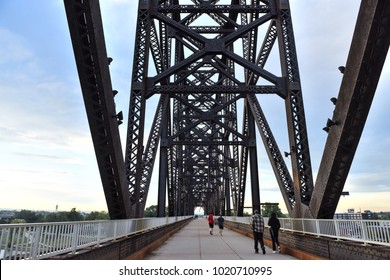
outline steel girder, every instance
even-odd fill
[[[366,121],[390,44],[390,2],[378,0],[362,1],[345,69],[344,74],[332,119],[335,125],[330,127],[313,194],[310,204],[310,210],[313,217],[318,219],[333,218],[340,197]]]
[[[126,165],[133,215],[140,215],[146,199],[150,180],[154,149],[143,149],[145,113],[148,98],[157,94],[169,96],[168,101],[174,110],[164,113],[173,129],[163,126],[170,132],[162,136],[159,123],[153,127],[148,140],[156,144],[161,137],[159,193],[159,203],[165,203],[164,184],[167,184],[169,215],[191,213],[191,208],[198,205],[214,211],[232,211],[224,208],[231,203],[225,193],[231,193],[234,214],[243,215],[248,166],[251,168],[252,202],[254,208],[260,208],[258,172],[257,168],[256,135],[253,129],[257,123],[290,213],[297,202],[307,199],[312,189],[310,163],[303,107],[291,21],[287,1],[255,1],[235,0],[231,1],[201,0],[183,1],[176,0],[157,1],[139,1],[138,18],[126,154]],[[286,100],[291,146],[295,147],[293,171],[297,178],[295,195],[293,183],[255,94],[276,94]],[[280,39],[279,44],[282,68],[282,78],[266,70],[264,66],[276,39]],[[238,100],[244,100],[243,132],[238,131],[237,104]],[[265,25],[271,26],[258,53],[259,31]],[[245,71],[242,76],[238,67]],[[241,158],[238,152],[241,146]]]
[[[146,201],[158,146],[160,142],[159,204],[165,204],[165,189],[168,190],[169,215],[190,214],[194,206],[203,206],[208,210],[227,212],[242,215],[244,206],[247,168],[251,169],[252,200],[253,208],[258,209],[260,205],[255,124],[257,124],[290,213],[297,203],[306,200],[311,191],[310,179],[311,173],[302,101],[288,1],[230,0],[221,1],[215,0],[140,0],[139,4],[125,156],[125,175],[128,185],[128,194],[123,183],[113,188],[125,193],[118,203],[126,206],[126,211],[119,215],[124,218],[142,216]],[[294,149],[293,164],[294,184],[291,179],[255,94],[275,94],[285,99],[291,145]],[[145,123],[147,100],[157,94],[161,95],[147,143],[144,147]],[[264,67],[276,39],[278,39],[281,61],[281,77],[268,71]],[[99,43],[104,45],[101,21],[85,23],[92,36],[98,35]],[[237,103],[244,99],[242,133],[238,131]],[[98,9],[85,9],[85,18],[100,16]],[[99,6],[96,1],[64,1],[70,3]],[[269,29],[260,48],[260,30],[268,25]],[[109,170],[120,176],[124,172],[120,166],[110,166]],[[95,71],[107,71],[106,66],[94,63]],[[106,192],[109,184],[117,184],[116,180],[108,179],[103,185]],[[75,46],[83,41],[81,37],[71,36]],[[99,129],[90,124],[93,137],[99,134]],[[121,151],[115,148],[112,157],[120,157]],[[83,56],[78,54],[75,47],[76,60],[82,61]],[[108,76],[102,81],[111,87]],[[119,141],[119,136],[110,136],[112,141]],[[68,16],[69,22],[78,22],[75,18]],[[103,60],[106,52],[99,54],[98,59]],[[112,109],[110,104],[103,104],[104,109]],[[159,205],[159,215],[163,215],[163,207]],[[234,208],[230,210],[230,193]],[[99,150],[101,145],[96,144],[94,149]],[[93,113],[87,110],[88,116],[92,117]],[[104,129],[111,128],[105,122]],[[79,71],[82,84],[84,79]],[[108,201],[109,208],[114,204]]]
[[[291,194],[290,188],[285,188],[281,191],[287,192],[289,195],[284,195],[285,202],[290,204],[294,209],[290,215],[296,217],[301,217],[302,212],[307,210],[313,189],[313,181],[310,156],[302,94],[297,57],[295,46],[291,15],[288,0],[279,0],[280,10],[279,19],[276,23],[280,53],[282,70],[282,75],[288,77],[288,95],[285,103],[286,107],[288,131],[290,146],[290,150],[293,178],[294,195],[295,201],[289,200],[285,198]]]
[[[160,145],[159,203],[158,215],[163,217],[167,190],[169,215],[191,214],[195,206],[203,206],[207,211],[243,215],[248,166],[251,171],[250,177],[253,209],[260,208],[260,192],[258,179],[255,124],[263,141],[290,216],[301,217],[331,218],[335,210],[365,122],[389,45],[389,4],[384,1],[367,0],[362,6],[345,74],[333,118],[337,125],[330,130],[315,189],[313,182],[302,95],[289,4],[287,0],[262,1],[258,0],[139,0],[139,6],[125,158],[123,167],[121,150],[98,1],[69,0],[65,3],[79,75],[100,172],[111,218],[141,217],[145,206],[157,151]],[[274,94],[284,99],[286,111],[293,177],[289,172],[258,100],[255,94]],[[149,134],[148,144],[144,147],[145,124],[147,99],[158,94],[160,98]],[[277,42],[281,64],[281,77],[264,69],[275,42]],[[242,133],[238,131],[237,105],[243,99]],[[269,26],[260,47],[260,31],[264,26]],[[230,210],[230,195],[234,208]]]
[[[68,22],[82,91],[99,169],[109,213],[111,219],[130,218],[129,193],[127,187],[122,149],[119,135],[117,113],[115,110],[114,98],[109,70],[109,64],[106,51],[99,4],[99,1],[77,0],[64,0]]]

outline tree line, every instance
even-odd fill
[[[27,210],[15,211],[15,216],[11,219],[1,219],[0,223],[4,224],[11,223],[35,223],[58,222],[84,221],[97,220],[109,220],[109,216],[107,212],[103,211],[93,211],[89,213],[83,213],[75,209],[77,208],[73,208],[69,211],[61,211],[51,212],[37,211]]]
[[[1,219],[0,222],[2,224],[29,223],[41,223],[64,222],[80,221],[103,220],[109,220],[110,218],[108,212],[102,211],[93,211],[89,213],[84,213],[76,210],[76,208],[73,208],[69,211],[61,211],[49,212],[39,211],[25,210],[15,211],[14,217],[10,219]],[[269,217],[271,212],[276,212],[278,217],[285,217],[278,206],[272,205],[263,205],[262,210],[262,216]],[[144,217],[157,217],[157,205],[153,205],[146,208],[144,212]],[[249,212],[245,214],[250,215]]]
[[[25,210],[15,211],[14,210],[15,214],[12,218],[0,219],[0,224],[30,223],[42,223],[65,222],[80,221],[103,220],[110,220],[108,212],[104,211],[93,211],[88,213],[84,213],[76,210],[76,208],[73,208],[69,211],[57,211],[53,212],[39,211]],[[157,205],[153,205],[146,208],[144,212],[144,217],[156,217],[157,213]]]

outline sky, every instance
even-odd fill
[[[0,209],[58,210],[68,211],[74,208],[80,211],[108,211],[97,165],[76,68],[63,1],[57,0],[0,0],[0,205]],[[305,110],[314,179],[318,170],[327,135],[322,129],[325,125],[327,118],[332,116],[333,106],[329,99],[338,95],[342,76],[338,70],[339,65],[345,65],[360,3],[356,0],[290,0]],[[390,155],[386,151],[390,146],[390,133],[388,127],[390,96],[390,83],[389,78],[390,64],[389,57],[385,64],[373,103],[344,190],[351,194],[341,198],[336,212],[342,213],[353,207],[356,211],[390,211]],[[137,0],[100,0],[108,56],[114,59],[110,66],[113,88],[119,92],[115,99],[117,110],[122,110],[127,117],[128,109],[137,9]],[[262,202],[279,202],[281,210],[285,212],[283,200],[263,150],[259,148],[260,195]],[[285,120],[283,102],[279,97],[258,97],[264,103],[263,108],[266,115],[277,116],[268,119],[275,135],[287,136],[284,126]],[[157,204],[157,182],[152,180],[147,205]],[[120,126],[122,144],[125,148],[127,122]],[[282,153],[289,146],[283,138],[279,144]],[[278,105],[281,109],[280,114],[274,114]]]

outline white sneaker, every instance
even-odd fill
[[[276,252],[277,251],[273,251],[274,255]]]

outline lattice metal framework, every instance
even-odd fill
[[[194,206],[200,205],[211,211],[231,211],[225,206],[231,203],[227,194],[232,197],[233,212],[239,215],[243,214],[247,174],[249,167],[253,209],[260,209],[259,183],[257,161],[256,123],[263,140],[289,210],[293,209],[297,203],[309,203],[313,185],[304,113],[289,5],[287,1],[252,1],[180,0],[152,1],[140,0],[139,4],[132,84],[126,157],[126,168],[133,213],[140,213],[145,205],[157,143],[161,140],[161,146],[164,152],[160,154],[160,204],[164,204],[164,185],[168,186],[169,215],[189,214]],[[285,99],[293,162],[294,184],[255,94],[274,94]],[[149,142],[143,150],[145,112],[148,98],[159,93],[161,100],[157,111],[170,120],[157,119],[149,134]],[[281,54],[279,75],[266,70],[267,60],[273,48]],[[242,100],[244,116],[238,116],[237,107]],[[242,131],[238,130],[240,119],[242,123]],[[169,131],[162,138],[161,131]]]
[[[309,148],[300,79],[290,10],[288,0],[139,0],[135,46],[125,159],[123,164],[115,109],[108,67],[98,1],[88,0],[65,0],[70,30],[80,79],[106,198],[111,218],[142,217],[147,199],[156,158],[159,150],[158,215],[164,216],[166,203],[170,215],[192,214],[195,206],[202,206],[207,211],[221,212],[225,214],[243,215],[247,181],[251,186],[252,209],[260,209],[260,193],[256,135],[260,135],[290,216],[297,217],[330,217],[336,206],[349,168],[339,171],[338,183],[334,185],[332,180],[327,181],[338,167],[337,162],[343,155],[327,159],[327,164],[334,164],[333,168],[325,168],[323,180],[317,180],[319,192],[314,192]],[[259,94],[272,94],[284,100],[290,148],[292,176],[281,154],[258,98]],[[375,65],[380,67],[388,48],[388,3],[377,6],[377,1],[369,0],[376,5],[364,8],[377,10],[376,16],[368,19],[370,24],[381,18],[385,18],[376,30],[368,31],[371,39],[381,41],[371,49],[372,56],[379,60]],[[151,99],[156,95],[159,99],[150,131],[145,131],[146,113]],[[280,62],[279,69],[271,71],[267,66],[269,57],[276,52]],[[363,125],[368,111],[363,105],[349,120],[357,119]],[[360,135],[348,141],[352,150],[345,163],[349,167]],[[371,84],[375,89],[377,72],[372,73],[366,69],[361,72],[372,78]],[[331,141],[332,145],[341,145],[345,154],[345,140]],[[346,133],[356,130],[357,124],[345,128]],[[379,36],[371,35],[380,30]],[[381,15],[379,9],[385,10]]]

